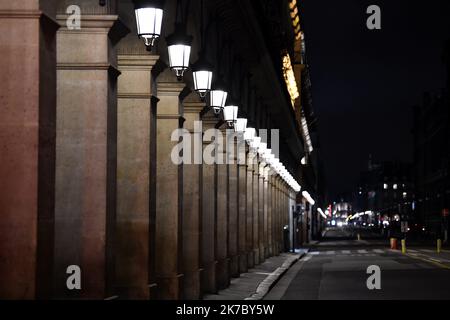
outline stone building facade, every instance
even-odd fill
[[[194,129],[195,121],[202,121],[203,130],[210,128],[224,129],[224,123],[193,90],[192,74],[189,69],[180,82],[169,68],[166,39],[175,27],[177,0],[165,0],[161,35],[151,53],[137,36],[134,6],[132,0],[42,0],[6,1],[0,0],[0,77],[2,85],[0,93],[0,299],[201,299],[203,294],[216,292],[228,286],[231,279],[284,250],[283,228],[288,225],[299,196],[280,176],[271,173],[263,159],[256,155],[257,161],[232,164],[174,164],[170,154],[178,142],[170,139],[174,130],[183,128],[201,137]],[[301,158],[313,151],[306,147],[299,101],[292,101],[283,73],[282,54],[294,57],[299,41],[299,29],[295,24],[295,1],[247,1],[209,0],[204,3],[205,41],[201,47],[201,1],[180,1],[186,17],[187,31],[193,38],[190,62],[194,63],[202,52],[214,67],[214,73],[224,79],[230,96],[239,103],[239,116],[247,118],[250,126],[258,129],[279,129],[279,158],[295,179],[301,184]],[[81,290],[67,290],[68,266],[78,266],[81,271]],[[70,29],[71,5],[81,8],[80,29]],[[296,79],[300,88],[300,69],[296,67]],[[247,158],[253,157],[250,149],[246,146]]]

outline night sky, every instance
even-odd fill
[[[323,1],[313,0],[301,0],[300,5],[313,91],[313,105],[319,120],[319,133],[327,185],[331,196],[346,192],[354,191],[361,170],[367,168],[368,156],[372,153],[374,161],[412,161],[413,146],[412,127],[412,106],[422,101],[423,91],[438,92],[445,84],[445,72],[441,57],[445,40],[450,38],[450,0],[411,1],[399,0],[370,1],[360,0]],[[373,3],[381,7],[382,30],[368,30],[366,26],[366,8]]]

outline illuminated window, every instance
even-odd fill
[[[289,5],[291,10],[292,10],[296,7],[297,3],[296,0],[292,0]]]
[[[300,22],[299,11],[297,6],[297,2],[296,0],[292,0],[289,2],[290,14],[291,18],[293,27],[295,31],[294,30],[296,40],[298,40],[301,38],[300,31],[301,30],[300,26]]]
[[[304,140],[306,144],[308,152],[311,153],[313,150],[312,142],[309,133],[307,122],[305,117],[302,117],[301,120],[302,133],[303,133]]]
[[[294,107],[295,101],[300,95],[297,85],[294,72],[289,54],[287,53],[286,53],[283,58],[283,73],[287,88],[291,98],[292,104]]]
[[[384,190],[387,190],[388,188],[388,184],[384,184],[383,186]]]
[[[398,189],[398,185],[396,184],[394,184],[393,187],[394,190],[397,190]]]
[[[296,6],[291,12],[291,18],[294,19],[295,19],[296,15],[297,17],[298,11],[297,7]]]

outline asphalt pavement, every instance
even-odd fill
[[[373,239],[357,241],[352,239],[346,230],[333,229],[327,232],[321,242],[310,248],[310,252],[295,264],[272,289],[266,296],[264,300],[362,300],[371,300],[450,299],[450,251],[446,250],[438,254],[434,247],[416,247],[408,249],[406,254],[402,254],[400,250],[390,250],[387,240]],[[378,266],[380,270],[380,279],[381,289],[368,290],[367,281],[372,274],[367,273],[368,266]]]

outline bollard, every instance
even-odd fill
[[[437,253],[441,253],[442,244],[442,240],[441,239],[437,239]]]
[[[406,240],[404,239],[401,240],[402,249],[402,253],[405,254],[406,252]]]
[[[359,233],[357,235],[357,240],[360,241],[361,239],[361,237]]]
[[[392,250],[397,250],[397,239],[395,238],[391,238],[390,241],[390,245]]]

